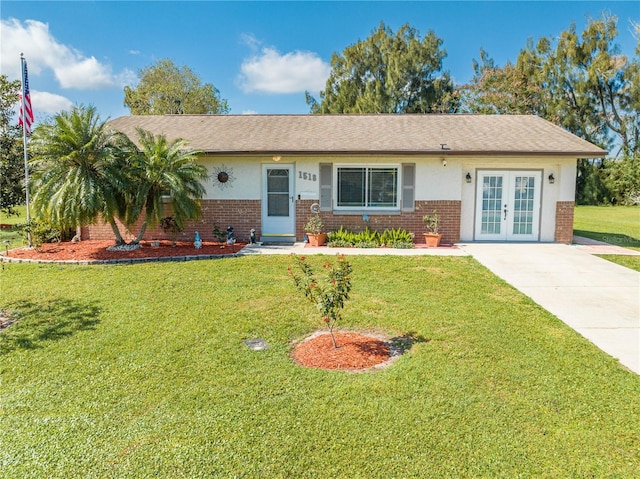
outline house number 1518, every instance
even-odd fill
[[[314,181],[314,182],[317,181],[317,175],[311,173],[299,171],[299,179]]]

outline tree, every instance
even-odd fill
[[[448,73],[442,71],[442,62],[447,53],[441,48],[443,41],[431,31],[422,38],[417,30],[405,24],[394,34],[390,28],[381,23],[367,39],[347,47],[342,54],[334,53],[331,60],[332,69],[325,88],[320,94],[320,103],[307,92],[306,99],[312,113],[332,114],[337,113],[424,113],[449,111],[455,108],[452,82]]]
[[[494,61],[485,50],[480,49],[480,62],[473,60],[474,75],[470,83],[459,87],[464,103],[463,107],[464,111],[478,114],[532,114],[542,116],[546,113],[545,106],[548,100],[548,93],[532,80],[534,73],[532,69],[536,67],[524,61],[520,61],[515,65],[507,61],[504,67],[497,67]]]
[[[94,106],[85,107],[81,105],[57,114],[49,122],[43,123],[34,130],[30,144],[33,154],[33,207],[35,215],[47,220],[60,227],[74,227],[95,222],[100,217],[111,225],[119,245],[125,243],[114,220],[125,214],[126,204],[123,192],[127,190],[129,180],[126,174],[126,164],[135,147],[125,135],[109,129],[106,122],[102,122]]]
[[[556,39],[541,37],[535,45],[531,40],[519,54],[515,66],[508,63],[503,67],[496,67],[485,52],[481,51],[481,66],[475,61],[476,73],[470,85],[466,86],[466,108],[473,113],[529,113],[541,116],[565,128],[575,134],[604,148],[633,156],[637,156],[640,148],[638,141],[640,126],[640,50],[636,50],[636,57],[632,60],[621,54],[615,40],[617,32],[615,16],[604,16],[599,19],[590,20],[580,36],[573,24]]]
[[[163,59],[153,65],[140,70],[139,75],[140,81],[136,87],[125,86],[124,91],[125,98],[124,103],[134,115],[193,114],[224,114],[230,111],[226,100],[220,98],[220,92],[210,83],[202,84],[201,79],[186,66],[179,68],[169,59]]]
[[[165,216],[164,201],[167,197],[173,218],[178,228],[183,229],[185,220],[193,220],[201,216],[200,200],[206,191],[200,181],[208,178],[206,167],[195,162],[199,152],[186,149],[186,140],[180,139],[169,142],[165,135],[155,135],[138,127],[137,129],[140,151],[135,156],[129,176],[133,179],[133,186],[130,190],[130,204],[126,217],[126,224],[131,225],[143,214],[144,220],[140,231],[133,243],[139,243],[145,233],[147,226],[158,226]]]
[[[19,80],[9,81],[7,75],[0,75],[0,211],[8,215],[15,213],[13,207],[24,203],[25,199],[24,180],[25,176],[24,167],[24,157],[22,137],[22,130],[13,119],[15,118],[15,108],[18,102],[21,85]]]
[[[591,19],[580,35],[573,24],[555,39],[542,37],[535,44],[531,39],[519,54],[515,65],[508,63],[503,67],[497,67],[484,51],[480,51],[481,63],[474,62],[475,74],[470,84],[461,88],[465,110],[475,113],[517,113],[536,114],[609,151],[619,161],[626,162],[640,157],[640,42],[632,59],[621,54],[615,40],[617,32],[615,16],[604,16],[599,19]],[[614,166],[612,162],[597,162],[581,159],[578,163],[576,194],[578,202],[591,204],[628,196],[626,187],[613,191],[609,189],[614,185],[620,187],[629,182],[605,180],[609,177],[620,177],[619,171],[632,172],[637,170],[634,165],[616,166],[616,171],[609,175],[605,170]]]

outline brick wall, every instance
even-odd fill
[[[556,204],[555,237],[555,241],[561,243],[571,243],[573,239],[574,204],[574,201],[558,201]]]
[[[202,200],[203,217],[196,222],[187,224],[185,231],[178,234],[178,240],[192,241],[197,230],[203,241],[214,241],[213,226],[217,224],[220,230],[225,231],[229,225],[233,226],[236,239],[248,242],[250,230],[255,228],[258,239],[261,233],[261,200]],[[368,213],[370,218],[369,224],[372,229],[382,232],[386,228],[402,228],[415,233],[415,243],[424,243],[424,224],[421,217],[436,210],[441,218],[441,230],[443,243],[452,243],[460,241],[460,225],[461,201],[416,201],[415,211],[389,214],[378,214]],[[320,212],[327,231],[337,230],[342,226],[348,229],[359,231],[364,230],[365,224],[361,215],[333,214],[329,212]],[[296,205],[296,240],[301,241],[304,236],[304,225],[312,214],[310,208],[314,200],[297,200]],[[109,224],[100,223],[82,228],[82,238],[86,240],[94,239],[115,239]],[[172,239],[159,228],[146,230],[144,240],[159,239]],[[128,242],[139,230],[142,220],[129,232],[119,223],[120,231]]]
[[[198,231],[203,241],[215,241],[216,239],[213,235],[213,226],[217,225],[221,231],[225,232],[228,226],[233,226],[236,239],[240,241],[248,241],[251,228],[256,228],[256,236],[259,237],[260,233],[261,204],[260,200],[202,200],[202,218],[195,222],[191,222],[186,225],[184,231],[178,234],[177,240],[192,241],[195,236],[195,231]],[[83,240],[114,239],[113,231],[108,224],[102,222],[82,228],[81,236]],[[164,233],[160,227],[147,230],[144,236],[144,240],[159,239],[171,239],[170,235]],[[122,224],[118,222],[119,229],[125,240],[130,241],[139,230],[143,220],[139,220],[135,227],[129,233]],[[167,210],[167,216],[171,213]]]
[[[415,201],[415,211],[409,212],[382,214],[368,212],[370,228],[381,232],[385,229],[399,227],[415,233],[414,243],[425,243],[422,233],[426,230],[422,219],[424,215],[429,214],[436,210],[441,219],[442,243],[454,243],[460,241],[461,201],[450,201]],[[330,212],[319,212],[327,231],[338,230],[341,226],[354,231],[362,231],[366,227],[361,214],[334,214]],[[310,207],[315,201],[311,200],[297,200],[296,205],[296,229],[297,239],[301,240],[304,235],[304,225],[312,214]]]

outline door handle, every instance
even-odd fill
[[[505,204],[504,207],[504,220],[508,219],[507,218],[507,214],[508,210],[507,208],[507,204]]]

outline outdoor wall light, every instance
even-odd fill
[[[442,159],[442,166],[445,167],[447,166],[447,161],[446,159]]]
[[[277,162],[281,160],[281,156],[274,156],[272,157],[273,161]]]
[[[550,173],[548,177],[548,180],[550,184],[554,184],[555,182],[555,178],[553,174],[554,173]]]
[[[469,185],[472,181],[472,177],[470,173],[471,172],[467,172],[465,177],[466,181],[466,183],[469,183]]]

